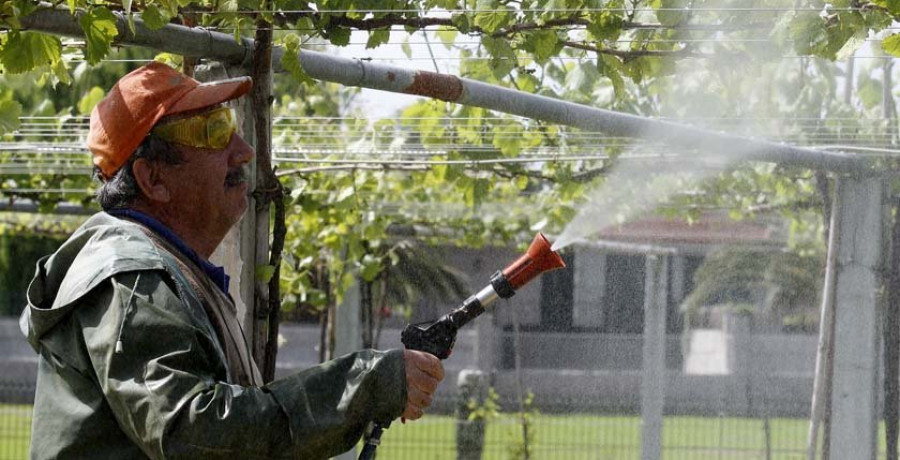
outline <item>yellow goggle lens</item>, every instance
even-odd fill
[[[154,127],[151,133],[164,140],[183,145],[197,148],[214,149],[222,149],[226,147],[237,130],[233,108],[222,107],[211,111],[194,116],[165,123]]]

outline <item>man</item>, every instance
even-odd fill
[[[264,385],[243,335],[228,291],[228,275],[207,260],[247,207],[247,166],[255,152],[236,132],[234,114],[222,104],[245,94],[252,86],[249,77],[204,85],[160,63],[151,63],[123,77],[92,112],[88,143],[101,185],[96,196],[105,211],[90,217],[57,252],[40,260],[28,293],[29,304],[21,320],[29,341],[40,355],[31,444],[32,458],[231,458],[326,458],[352,448],[370,420],[386,422],[402,416],[408,419],[420,418],[444,372],[439,360],[425,353],[399,350],[384,352],[364,350]]]

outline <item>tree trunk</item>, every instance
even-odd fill
[[[359,278],[360,300],[360,327],[362,348],[374,348],[373,334],[374,330],[373,313],[374,302],[372,293],[373,289],[373,283],[369,281]]]

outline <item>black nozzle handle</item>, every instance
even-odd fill
[[[499,297],[504,299],[512,297],[515,293],[515,291],[501,271],[497,271],[491,278],[491,285],[492,287]]]

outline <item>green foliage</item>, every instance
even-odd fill
[[[126,53],[111,46],[117,34],[113,11],[139,15],[150,29],[187,21],[232,31],[237,39],[251,33],[257,19],[276,22],[278,43],[285,48],[282,64],[292,78],[277,77],[275,115],[290,117],[358,117],[354,120],[276,119],[277,144],[288,146],[314,145],[321,149],[391,152],[409,148],[434,150],[433,163],[413,170],[367,167],[313,168],[282,178],[292,192],[288,214],[289,234],[282,281],[286,307],[320,309],[340,301],[341,294],[358,278],[375,282],[395,265],[398,251],[388,229],[412,227],[432,230],[426,242],[472,245],[525,243],[537,230],[556,233],[571,219],[584,195],[632,144],[614,139],[567,136],[576,131],[441,102],[421,102],[404,109],[402,124],[367,124],[360,114],[348,111],[356,91],[313,82],[300,66],[301,44],[347,45],[353,30],[368,30],[367,48],[379,46],[403,34],[383,24],[404,24],[413,33],[416,19],[436,20],[438,40],[450,50],[459,36],[475,37],[481,46],[460,50],[459,72],[466,77],[596,107],[647,116],[728,118],[755,116],[786,121],[755,127],[755,132],[780,133],[803,140],[818,135],[872,137],[885,135],[886,127],[872,128],[853,121],[862,113],[835,100],[838,70],[818,59],[781,61],[780,56],[790,51],[832,59],[854,50],[866,32],[887,28],[898,10],[888,1],[880,8],[771,17],[764,8],[784,6],[773,0],[759,3],[760,13],[731,9],[710,1],[658,0],[641,3],[642,13],[636,18],[633,4],[621,1],[539,0],[518,6],[505,1],[397,0],[375,7],[371,3],[228,0],[213,3],[184,0],[125,1],[120,4],[67,0],[71,12],[79,11],[87,42],[83,50],[64,48],[58,39],[22,30],[18,18],[36,7],[29,1],[0,2],[0,63],[6,73],[21,73],[21,81],[4,77],[0,89],[0,136],[16,127],[17,111],[23,115],[64,116],[54,124],[61,128],[71,115],[86,114],[113,81],[132,67],[100,60]],[[799,249],[822,233],[819,215],[805,211],[821,207],[811,174],[787,168],[753,167],[732,169],[699,186],[701,193],[671,198],[667,212],[688,219],[697,218],[696,206],[714,206],[730,210],[736,219],[755,215],[758,209],[773,209],[791,218],[792,246]],[[4,176],[0,190],[64,188],[90,190],[88,179],[43,172],[28,176]],[[527,165],[490,162],[544,152],[569,152],[581,149],[605,153],[610,160],[544,161]],[[861,111],[875,110],[881,95],[876,78],[859,78]],[[12,195],[37,200],[46,210],[62,200],[88,200],[60,194]],[[735,40],[713,41],[721,32],[690,27],[710,22],[736,28]],[[67,70],[65,58],[81,52],[87,61]],[[801,117],[822,118],[814,129],[795,121]],[[410,160],[399,153],[380,156],[389,162]],[[682,62],[688,52],[714,57]],[[337,155],[321,154],[316,161],[341,160]],[[450,19],[437,11],[441,8],[455,10]],[[884,47],[890,52],[896,40],[889,36]],[[271,15],[278,8],[296,13]],[[257,18],[246,11],[264,11]],[[26,157],[34,165],[39,157]]]
[[[18,127],[20,123],[19,117],[22,115],[22,105],[16,101],[8,100],[6,101],[0,101],[0,133],[8,132],[12,131]]]
[[[469,413],[468,420],[473,421],[481,420],[490,422],[500,416],[501,410],[499,394],[492,385],[488,390],[487,395],[483,402],[479,402],[476,398],[470,397],[466,403],[466,407]]]
[[[25,232],[15,226],[5,222],[0,222],[0,316],[19,315],[26,304],[25,294],[29,283],[35,272],[35,264],[38,259],[53,252],[65,240],[64,236],[50,232],[36,232],[34,227],[27,227],[29,231]]]
[[[734,248],[720,250],[708,256],[694,275],[694,289],[684,302],[683,307],[691,317],[700,307],[711,305],[744,305],[747,312],[754,312],[756,304],[763,304],[766,311],[761,311],[762,317],[778,324],[787,316],[802,316],[816,310],[820,296],[824,266],[824,256],[822,251],[811,252],[805,251],[764,252]]]
[[[884,39],[882,42],[882,47],[885,52],[891,55],[896,57],[900,57],[900,34],[892,34]]]
[[[510,443],[508,452],[510,460],[527,459],[534,457],[537,448],[536,444],[536,429],[535,420],[539,416],[539,412],[534,405],[534,395],[530,390],[522,402],[518,415],[520,426],[520,430],[518,434],[513,434],[513,441]]]
[[[91,10],[80,17],[79,22],[85,35],[86,42],[85,53],[85,57],[88,63],[92,65],[96,65],[109,53],[112,40],[119,34],[116,25],[116,18],[109,10],[104,7],[99,7]]]
[[[14,74],[23,73],[42,65],[52,65],[61,58],[61,44],[59,38],[32,32],[10,31],[7,36],[0,51],[0,63],[7,72]]]

